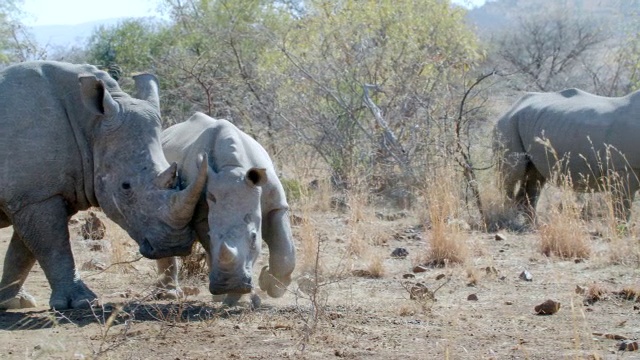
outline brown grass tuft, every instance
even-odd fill
[[[555,203],[549,210],[547,219],[542,221],[540,228],[540,251],[547,256],[555,255],[563,259],[568,259],[577,258],[582,259],[587,258],[591,255],[591,250],[588,242],[590,236],[585,223],[582,219],[582,208],[577,202],[571,184],[570,180],[566,179],[561,182],[562,186]]]
[[[424,257],[424,263],[434,266],[444,266],[451,263],[464,263],[468,257],[469,249],[464,237],[464,232],[460,225],[461,214],[459,201],[460,197],[454,185],[458,182],[452,180],[444,181],[440,180],[432,183],[426,191],[426,200],[428,204],[428,208],[426,218],[431,228],[429,234],[429,248]],[[455,179],[455,174],[452,170],[447,179]]]

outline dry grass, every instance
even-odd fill
[[[466,241],[463,230],[459,223],[464,221],[461,215],[460,197],[456,187],[455,174],[452,170],[447,178],[451,181],[433,181],[429,187],[425,190],[425,197],[427,204],[427,211],[424,217],[427,224],[430,225],[429,240],[429,247],[426,253],[422,259],[422,262],[433,266],[443,266],[453,263],[464,263],[469,255],[469,247]]]
[[[590,235],[584,222],[581,216],[581,209],[575,200],[575,197],[570,188],[566,188],[560,194],[557,205],[552,207],[549,211],[547,220],[542,221],[539,229],[540,237],[540,251],[548,256],[554,255],[564,259],[578,258],[583,259],[588,258],[591,253],[589,242]]]

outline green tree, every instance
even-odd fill
[[[139,71],[151,70],[155,67],[159,56],[172,45],[165,27],[159,22],[144,18],[125,20],[114,26],[99,26],[90,37],[87,44],[88,52],[88,62],[105,67],[117,65],[127,74]]]

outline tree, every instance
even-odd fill
[[[46,58],[46,51],[38,47],[28,30],[19,20],[22,15],[20,8],[23,0],[4,0],[0,5],[0,63],[5,65],[14,62],[18,62],[36,59]]]
[[[336,180],[348,186],[362,180],[380,190],[421,185],[425,172],[435,172],[455,150],[454,134],[456,106],[463,94],[466,84],[465,75],[483,55],[478,51],[475,35],[464,24],[464,10],[451,6],[450,2],[434,0],[368,1],[343,0],[339,1],[313,0],[305,3],[306,13],[289,27],[272,32],[273,41],[277,48],[263,57],[263,70],[271,75],[271,81],[279,84],[276,92],[278,113],[301,140],[315,149],[330,167]]]
[[[497,42],[497,55],[506,62],[508,71],[522,75],[524,84],[516,86],[521,89],[533,88],[534,90],[545,91],[559,90],[568,86],[574,86],[578,83],[584,83],[584,73],[574,74],[577,67],[583,63],[586,55],[595,50],[607,39],[607,34],[593,21],[570,16],[570,12],[565,9],[561,9],[554,13],[541,12],[529,14],[527,18],[521,18],[516,27],[506,29]]]

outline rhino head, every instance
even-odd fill
[[[224,294],[239,294],[248,293],[253,289],[252,278],[252,272],[253,266],[261,251],[262,242],[261,225],[261,201],[262,187],[267,181],[266,170],[261,168],[253,168],[246,170],[239,168],[217,172],[209,169],[206,192],[206,199],[208,206],[208,212],[210,261],[209,288],[211,293],[215,295]]]
[[[189,224],[196,204],[206,183],[207,163],[203,161],[197,179],[184,190],[177,190],[178,178],[176,163],[169,165],[165,158],[160,144],[161,122],[157,79],[152,75],[144,74],[134,77],[137,91],[136,98],[115,91],[111,95],[104,82],[91,75],[81,75],[79,79],[84,106],[98,119],[93,134],[93,188],[96,199],[107,216],[123,228],[138,244],[142,255],[153,259],[171,256],[189,254],[194,238],[194,233]]]

